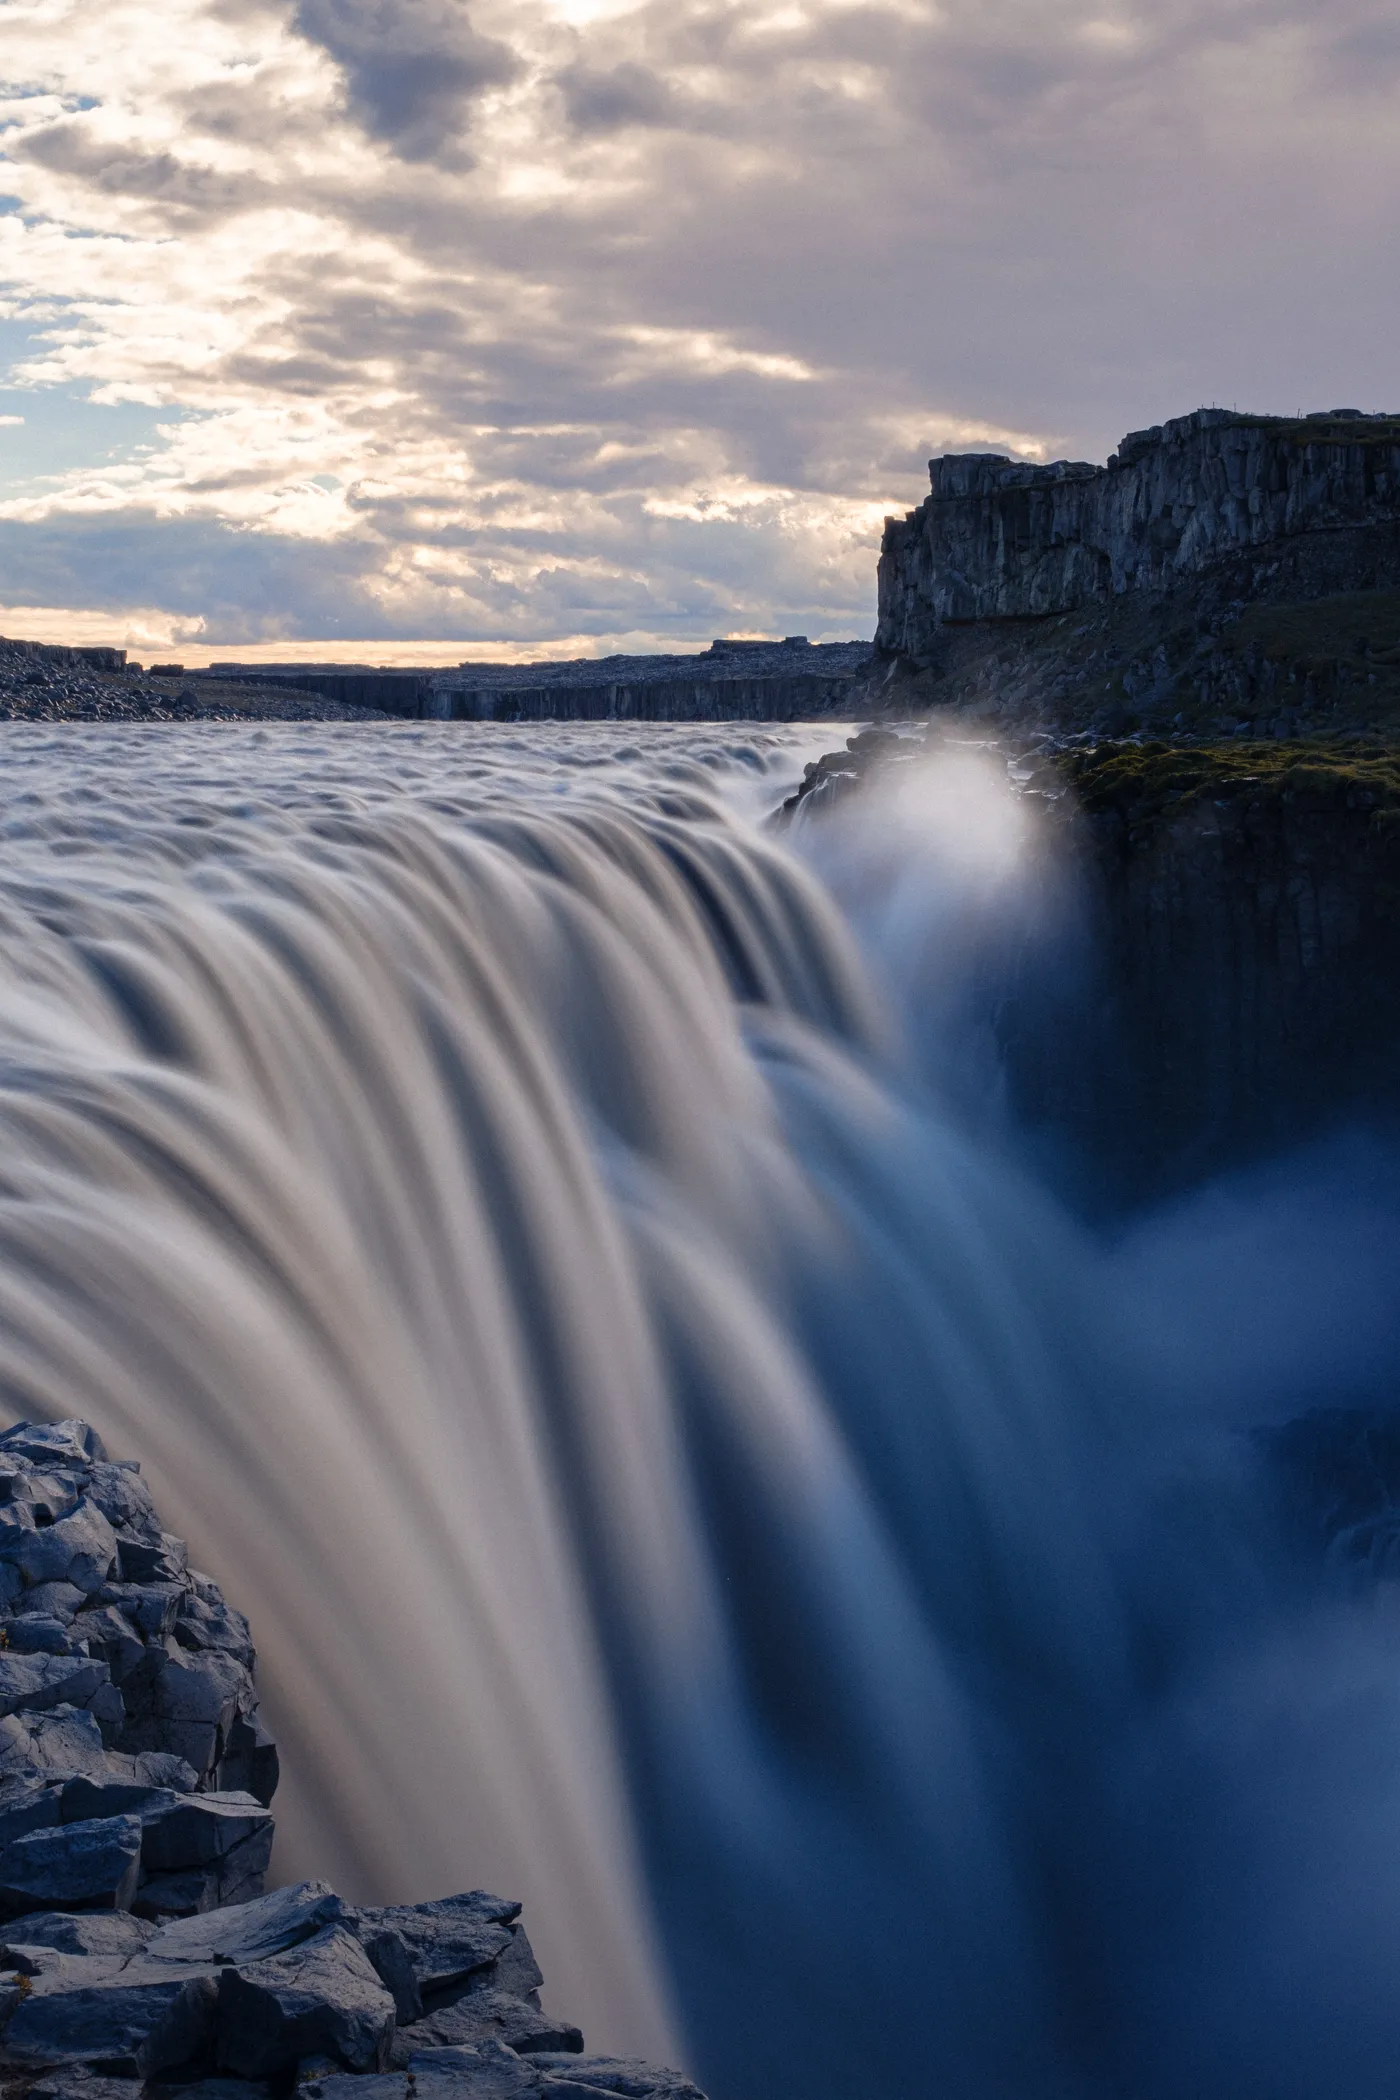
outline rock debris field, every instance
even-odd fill
[[[381,711],[266,685],[200,679],[198,685],[182,678],[105,667],[119,652],[72,649],[0,638],[0,720],[71,721],[114,723],[215,721],[234,722],[256,719],[373,721],[390,718]]]
[[[136,1464],[112,1460],[87,1424],[21,1424],[0,1435],[0,2090],[11,2100],[137,2100],[145,2092],[196,2100],[277,2100],[295,2090],[310,2100],[604,2100],[702,2100],[688,2078],[644,2064],[587,2055],[580,2032],[541,2010],[541,1977],[515,1903],[477,1890],[415,1905],[352,1907],[319,1881],[263,1893],[275,1829],[269,1808],[278,1779],[277,1751],[259,1715],[249,1625],[160,1523]]]

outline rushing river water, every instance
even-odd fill
[[[1391,2095],[1400,2049],[1400,1642],[1388,1593],[1312,1572],[1269,1515],[1252,1427],[1322,1403],[1389,1396],[1398,1368],[1395,1176],[1360,1142],[1202,1197],[1102,1244],[1034,1184],[999,1113],[982,963],[1006,935],[1053,944],[1072,919],[1072,886],[987,758],[956,752],[867,813],[777,840],[759,825],[833,731],[275,727],[1,732],[0,1376],[12,1415],[84,1415],[147,1469],[162,1508],[253,1621],[266,1703],[285,1753],[278,1864],[365,1897],[420,1898],[481,1884],[523,1897],[556,2006],[598,2046],[686,2060],[723,2100],[1323,2100]]]

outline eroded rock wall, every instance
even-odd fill
[[[1400,561],[1400,418],[1342,413],[1293,420],[1205,410],[1127,437],[1105,468],[1067,461],[1040,467],[994,455],[952,455],[930,462],[931,496],[902,520],[887,520],[880,567],[878,647],[920,663],[931,658],[947,623],[1044,617],[1132,591],[1171,589],[1232,559],[1291,541],[1329,539],[1326,589],[1344,589],[1392,553]]]

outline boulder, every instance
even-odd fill
[[[106,1664],[81,1655],[7,1652],[0,1652],[0,1716],[8,1716],[20,1711],[40,1712],[62,1705],[85,1707],[99,1687],[110,1682]]]
[[[52,1423],[19,1423],[0,1435],[0,1454],[31,1461],[38,1465],[50,1463],[84,1468],[107,1461],[107,1453],[97,1432],[87,1423],[74,1418]]]
[[[142,2089],[141,2080],[107,2077],[77,2067],[47,2072],[36,2082],[28,2087],[27,2100],[140,2100]]]
[[[46,1947],[66,1953],[90,1956],[120,1955],[125,1957],[141,1952],[155,1929],[147,1922],[126,1913],[71,1913],[55,1911],[25,1915],[12,1929],[11,1938],[22,1941],[26,1948]],[[0,1956],[8,1950],[0,1945]]]
[[[0,2061],[10,2073],[43,2075],[25,2085],[26,2100],[138,2100],[148,2080],[189,2100],[283,2100],[292,2089],[312,2100],[493,2100],[608,2093],[693,2100],[694,2087],[670,2074],[583,2056],[583,2035],[540,2009],[541,1974],[514,1902],[478,1890],[414,1905],[351,1907],[319,1881],[261,1894],[274,1834],[269,1807],[278,1778],[277,1751],[257,1712],[250,1629],[160,1522],[134,1469],[112,1463],[82,1423],[21,1427],[0,1437],[0,1915],[10,1919],[0,1951]]]
[[[69,1629],[70,1621],[26,1611],[24,1615],[16,1618],[10,1628],[8,1645],[10,1653],[67,1656],[78,1652],[74,1638]]]
[[[12,1840],[0,1853],[0,1909],[11,1915],[29,1910],[88,1909],[128,1910],[135,1895],[140,1868],[142,1825],[139,1817],[126,1815],[37,1830]]]
[[[242,1966],[266,1960],[298,1948],[341,1920],[347,1908],[339,1897],[324,1883],[304,1882],[211,1915],[186,1918],[163,1926],[149,1940],[150,1959],[171,1964],[224,1964]]]
[[[401,1935],[389,1927],[367,1923],[355,1912],[346,1912],[344,1922],[359,1940],[381,1980],[394,2000],[396,2020],[401,2027],[422,2017],[423,2005],[417,1977],[408,1947]]]
[[[0,1527],[0,1557],[16,1566],[27,1586],[64,1581],[87,1595],[104,1584],[117,1559],[118,1540],[112,1526],[97,1506],[86,1498],[78,1501],[69,1514],[39,1529]]]
[[[398,1934],[406,1946],[424,2002],[454,1987],[504,1954],[512,1945],[511,1923],[519,1917],[521,1906],[479,1890],[422,1904],[359,1908],[355,1914],[358,1928],[389,1928]]]
[[[36,1778],[25,1778],[0,1785],[0,1850],[13,1840],[39,1829],[55,1827],[62,1821],[63,1788]]]
[[[541,2093],[543,2083],[537,2072],[501,2044],[488,2042],[476,2046],[431,2048],[416,2052],[409,2060],[408,2071],[415,2094],[427,2100],[493,2100],[515,2100],[515,2096]]]
[[[0,1781],[7,1776],[51,1775],[64,1778],[81,1773],[98,1774],[108,1771],[108,1755],[99,1724],[89,1712],[62,1705],[51,1712],[38,1714],[18,1713],[0,1717]]]
[[[99,1957],[87,1975],[67,1973],[37,1980],[13,2012],[3,2032],[6,2055],[13,2065],[87,2064],[108,2074],[144,2079],[186,2063],[207,2049],[212,2039],[217,1998],[217,1979],[212,1973],[153,1969],[137,1957],[113,1977]]]
[[[540,2052],[582,2052],[585,2042],[579,2028],[543,2013],[535,2002],[500,1989],[481,1988],[427,2013],[399,2038],[399,2048],[475,2046],[496,2040],[522,2055]]]
[[[550,2100],[597,2100],[600,2095],[621,2096],[621,2100],[705,2100],[699,2089],[685,2075],[636,2060],[586,2056],[578,2057],[543,2057],[536,2059],[543,2074],[543,2090]]]
[[[292,2071],[302,2057],[325,2054],[354,2072],[383,2069],[395,2030],[394,2002],[355,1936],[333,1923],[291,1951],[220,1972],[216,2049],[219,2068],[245,2077],[266,2077]]]
[[[121,1580],[133,1584],[183,1584],[188,1572],[188,1553],[183,1541],[173,1534],[161,1532],[155,1537],[123,1538],[120,1543]]]

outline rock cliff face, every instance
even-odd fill
[[[1097,967],[1082,1003],[1065,1019],[1072,1041],[1023,1032],[1005,1047],[1027,1119],[1071,1132],[1092,1157],[1101,1192],[1114,1203],[1170,1191],[1354,1120],[1393,1123],[1400,1111],[1395,1045],[1400,1032],[1400,773],[1391,754],[1339,753],[1288,744],[1216,748],[1110,745],[1060,754],[1051,770],[1071,784],[1096,930]]]
[[[526,721],[790,721],[841,716],[872,657],[869,643],[810,643],[803,636],[779,642],[716,640],[706,652],[671,656],[628,656],[521,664],[466,662],[452,669],[420,672],[343,665],[269,666],[215,665],[196,682],[264,682],[274,674],[279,688],[318,694],[324,699],[414,719]]]
[[[1204,410],[1126,438],[1105,468],[1071,461],[1040,467],[992,455],[952,455],[931,462],[931,494],[917,510],[887,523],[880,566],[878,647],[919,664],[933,659],[941,631],[950,624],[1024,619],[1064,613],[1130,592],[1170,590],[1223,564],[1273,553],[1275,595],[1310,596],[1400,580],[1400,418],[1340,411],[1294,420]]]
[[[1354,1121],[1393,1125],[1400,1117],[1400,767],[1393,753],[1280,743],[1174,747],[1153,742],[1008,749],[1012,778],[1037,800],[1077,862],[1092,938],[1048,1004],[1044,958],[1029,934],[986,996],[995,1040],[1019,1122],[1038,1136],[1074,1194],[1096,1207],[1128,1208]],[[819,820],[925,755],[926,737],[875,729],[811,766],[789,809]]]

